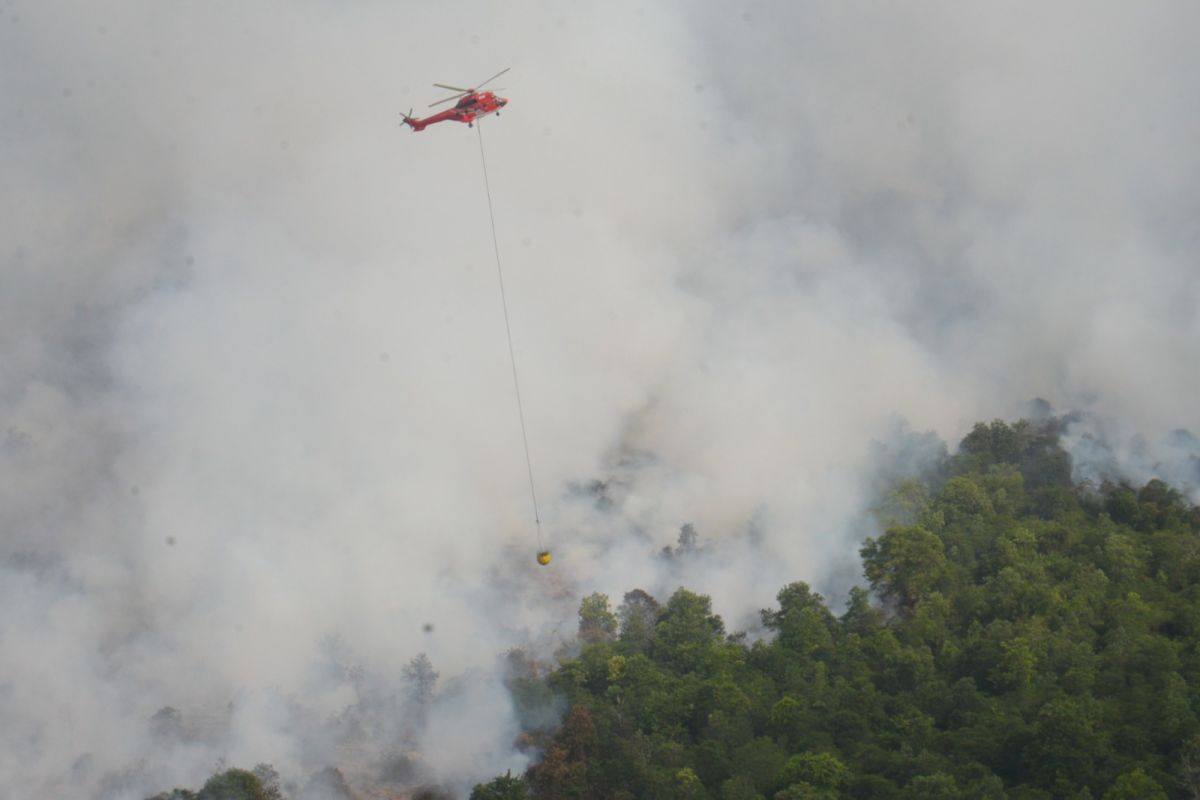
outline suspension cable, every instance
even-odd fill
[[[482,124],[477,124],[476,128],[478,133],[492,235],[507,341],[523,444],[537,535],[538,547],[542,549],[542,540],[538,507],[532,464],[530,456],[523,406],[510,324],[495,221],[482,134]]]

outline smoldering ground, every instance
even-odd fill
[[[580,594],[688,586],[708,593],[731,623],[768,604],[781,584],[802,577],[836,595],[852,578],[872,442],[903,423],[954,442],[975,420],[1012,416],[1037,395],[1142,445],[1104,450],[1109,461],[1134,452],[1134,478],[1178,461],[1175,430],[1197,431],[1199,288],[1196,276],[1200,107],[1193,3],[1015,5],[986,9],[931,4],[619,3],[566,11],[541,3],[164,5],[9,1],[0,6],[0,230],[0,640],[0,794],[139,797],[172,785],[199,785],[219,757],[300,777],[338,760],[375,766],[410,737],[430,780],[461,787],[525,762],[511,747],[516,724],[494,665],[510,646],[546,653],[571,635]],[[498,298],[476,131],[447,123],[416,135],[397,128],[397,112],[436,100],[431,81],[465,85],[504,68],[505,115],[482,123],[545,536],[557,555],[549,571],[533,565],[534,532]],[[441,675],[422,733],[406,728],[404,668],[422,651]],[[691,521],[716,557],[667,561],[652,556]],[[179,711],[183,734],[164,741],[152,720],[166,706]],[[569,486],[607,484],[608,511]],[[330,666],[332,635],[348,663]]]

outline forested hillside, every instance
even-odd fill
[[[707,597],[682,588],[661,601],[635,589],[614,607],[606,596],[594,593],[580,604],[580,652],[543,677],[530,668],[511,681],[519,707],[533,709],[555,695],[565,697],[568,710],[560,727],[550,732],[528,731],[526,745],[541,756],[524,777],[505,776],[475,788],[474,800],[506,798],[677,798],[718,800],[872,798],[1124,798],[1200,798],[1200,651],[1200,511],[1162,481],[1139,487],[1072,485],[1070,464],[1052,423],[980,424],[932,474],[895,485],[877,508],[883,533],[860,548],[867,588],[853,588],[840,616],[802,581],[780,588],[777,606],[760,613],[769,636],[753,642],[728,630]]]

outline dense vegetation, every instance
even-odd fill
[[[148,800],[282,800],[282,795],[278,787],[279,777],[272,767],[260,764],[253,772],[235,768],[214,774],[198,792],[178,788],[170,792],[163,792]]]
[[[642,798],[736,800],[915,798],[1110,799],[1200,798],[1200,511],[1159,480],[1143,486],[1075,486],[1053,423],[980,424],[931,475],[895,485],[878,508],[884,533],[863,543],[861,554],[870,591],[855,587],[839,617],[804,583],[789,584],[760,616],[770,636],[751,643],[729,634],[707,597],[680,588],[663,605],[642,591],[630,591],[615,611],[604,594],[587,596],[580,605],[580,651],[546,676],[518,671],[511,683],[519,707],[531,709],[553,694],[567,698],[568,710],[558,729],[526,736],[541,758],[523,777],[505,776],[475,789],[473,800]]]

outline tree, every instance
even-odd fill
[[[439,674],[434,670],[431,662],[425,653],[420,653],[410,661],[408,665],[404,667],[403,674],[409,689],[409,696],[412,702],[419,707],[423,708],[431,701]]]
[[[975,424],[972,430],[960,443],[960,452],[965,455],[981,457],[985,467],[998,462],[1014,463],[1019,459],[1021,450],[1024,444],[1022,435],[1028,428],[1013,428],[998,418],[989,425],[981,422]]]
[[[702,782],[691,768],[685,767],[676,772],[671,793],[672,800],[707,800],[709,796]]]
[[[711,600],[708,596],[696,594],[681,588],[672,595],[655,628],[656,634],[655,654],[670,666],[680,671],[694,670],[713,647],[724,638],[724,624],[720,617],[712,613]]]
[[[258,777],[251,772],[235,768],[211,777],[196,796],[196,800],[275,800],[279,795],[272,797],[262,785]]]
[[[589,710],[584,705],[574,705],[566,716],[555,741],[563,747],[569,759],[579,761],[585,761],[594,753],[598,745],[596,728]]]
[[[935,773],[915,777],[905,788],[900,797],[904,800],[960,800],[962,796],[956,781],[951,775],[943,773]]]
[[[170,792],[163,792],[147,800],[282,800],[282,795],[279,785],[279,774],[268,764],[259,764],[253,772],[237,768],[225,770],[211,776],[198,793],[185,789],[177,788]]]
[[[660,552],[660,558],[667,562],[684,560],[695,557],[703,552],[703,548],[699,544],[699,537],[693,525],[689,523],[682,526],[678,535],[676,547],[664,546]]]
[[[618,610],[619,624],[619,639],[629,652],[646,653],[654,641],[655,635],[655,627],[660,611],[659,603],[642,589],[634,589],[624,595],[622,603]]]
[[[804,784],[818,790],[826,790],[835,791],[844,783],[848,775],[848,771],[843,763],[836,757],[828,753],[818,753],[808,752],[792,756],[785,764],[782,771],[781,781],[786,784]]]
[[[897,602],[903,611],[911,612],[925,595],[937,587],[943,578],[946,562],[942,540],[937,536],[919,525],[891,528],[877,540],[868,538],[861,549],[866,575],[873,589],[884,599]]]
[[[883,624],[883,615],[879,610],[871,605],[869,592],[861,587],[855,586],[850,589],[846,610],[840,619],[841,624],[844,630],[863,636],[870,636],[880,629]]]
[[[570,709],[541,762],[530,768],[526,776],[535,796],[541,798],[588,798],[598,796],[594,782],[589,779],[589,765],[597,754],[599,743],[595,726],[591,714],[584,705],[575,705]]]
[[[528,769],[525,777],[536,798],[583,798],[590,797],[587,784],[586,763],[570,759],[565,748],[558,744],[554,744],[546,752],[541,761]]]
[[[1200,735],[1195,735],[1186,742],[1180,749],[1180,764],[1178,772],[1181,783],[1188,793],[1190,800],[1200,800]]]
[[[745,775],[738,775],[726,780],[721,784],[720,793],[721,800],[764,800],[763,796],[756,790],[753,779]]]
[[[409,662],[403,669],[404,678],[407,685],[407,701],[412,724],[419,730],[425,726],[429,706],[432,700],[438,676],[426,654],[420,653]]]
[[[264,763],[260,763],[254,767],[253,773],[260,783],[264,790],[265,795],[272,800],[281,800],[282,796],[281,781],[281,777],[279,773],[272,765]]]
[[[812,592],[805,582],[795,582],[783,588],[776,596],[780,606],[778,611],[764,610],[760,612],[764,626],[777,633],[780,645],[807,657],[830,655],[832,650],[834,619],[820,594]]]
[[[611,612],[608,595],[596,592],[587,596],[581,601],[579,612],[579,638],[586,643],[593,643],[611,640],[617,634],[618,622],[616,615]]]
[[[1065,697],[1050,701],[1039,710],[1032,740],[1026,750],[1026,757],[1043,786],[1050,788],[1057,786],[1078,786],[1088,781],[1094,774],[1096,761],[1106,756],[1103,739],[1097,728],[1099,717],[1097,701],[1090,697],[1080,699]]]
[[[938,495],[936,508],[941,511],[947,524],[954,525],[981,518],[994,512],[994,507],[985,486],[976,477],[958,476],[949,480]]]
[[[158,742],[177,742],[185,738],[185,728],[182,713],[173,707],[169,706],[164,706],[150,718],[149,723],[150,732],[153,739]]]
[[[473,789],[470,795],[470,800],[525,800],[529,797],[526,782],[522,777],[513,777],[510,770],[503,776],[499,776],[486,784],[477,784]]]
[[[771,738],[759,737],[736,749],[733,754],[732,765],[734,773],[749,776],[758,792],[767,794],[775,790],[778,786],[780,774],[787,759],[785,752]]]
[[[818,788],[806,783],[799,783],[790,785],[774,794],[772,800],[840,800],[841,794],[835,790]]]
[[[1102,796],[1102,800],[1168,800],[1168,796],[1159,783],[1152,778],[1141,768],[1137,768],[1118,777],[1111,788]]]
[[[1057,485],[1070,485],[1071,476],[1071,456],[1058,444],[1063,422],[1051,418],[1039,421],[1020,420],[1011,426],[998,419],[989,424],[977,423],[971,432],[961,441],[958,469],[966,471],[984,471],[994,464],[1012,464],[1020,469],[1026,485],[1032,488]]]

